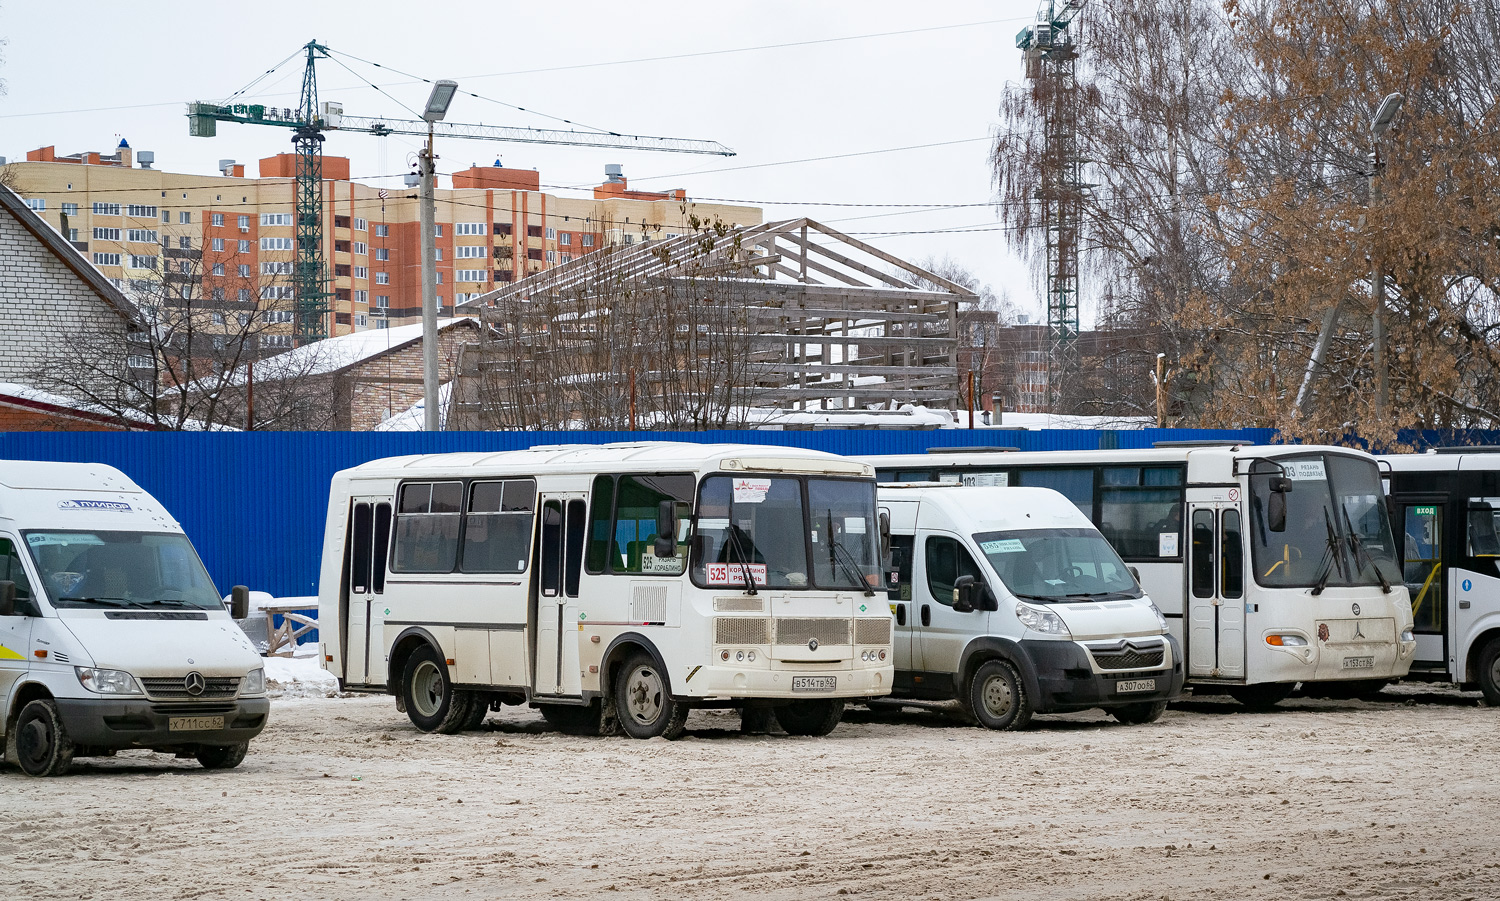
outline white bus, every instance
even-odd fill
[[[1386,476],[1405,582],[1412,597],[1417,647],[1411,678],[1456,682],[1467,688],[1478,686],[1491,706],[1500,706],[1500,448],[1446,448],[1433,453],[1381,457],[1390,470]]]
[[[872,466],[815,451],[751,446],[650,442],[646,443],[537,447],[526,451],[409,456],[374,461],[336,474],[332,480],[320,582],[323,663],[348,689],[389,691],[419,729],[447,733],[475,727],[500,703],[528,703],[568,731],[676,737],[691,706],[740,707],[746,728],[763,728],[771,714],[791,734],[827,734],[839,721],[845,701],[886,695],[892,681],[892,619],[879,587],[881,536]]]
[[[960,451],[869,458],[882,482],[953,481],[977,485],[1048,487],[1063,493],[1087,515],[1138,575],[1141,586],[1163,611],[1186,657],[1188,687],[1221,687],[1247,706],[1267,707],[1286,697],[1300,681],[1317,690],[1350,693],[1372,691],[1407,674],[1415,651],[1411,605],[1399,570],[1375,457],[1350,449],[1315,446],[1194,445],[1135,450],[1063,451],[1037,453]]]

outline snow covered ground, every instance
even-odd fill
[[[268,692],[273,699],[310,698],[330,698],[340,696],[336,677],[320,667],[317,644],[309,642],[298,645],[293,657],[264,657]]]

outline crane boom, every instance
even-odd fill
[[[733,150],[718,142],[705,140],[557,129],[541,129],[442,122],[432,123],[432,132],[439,137],[621,149],[628,149],[728,156],[736,155]],[[378,135],[398,134],[426,136],[429,126],[425,121],[329,115],[324,126],[330,131],[360,132]]]

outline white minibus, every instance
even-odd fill
[[[881,543],[872,466],[819,452],[756,446],[647,442],[643,443],[538,447],[523,451],[401,457],[374,461],[336,474],[331,485],[319,594],[324,665],[349,689],[389,691],[419,729],[449,733],[476,726],[501,703],[528,703],[568,731],[676,737],[691,707],[739,707],[747,728],[761,728],[771,714],[789,734],[825,734],[837,726],[846,699],[876,698],[890,690],[892,621],[885,599],[878,596]]]
[[[1138,575],[1141,586],[1165,614],[1186,658],[1188,687],[1225,691],[1249,707],[1274,706],[1300,683],[1314,691],[1354,694],[1373,691],[1407,674],[1416,648],[1409,595],[1402,579],[1375,458],[1357,450],[1323,446],[1254,446],[1218,443],[1133,450],[1027,452],[974,450],[863,458],[876,466],[881,481],[951,481],[974,485],[1045,487],[1061,492],[1089,517]]]
[[[1480,688],[1490,706],[1500,706],[1500,448],[1455,447],[1422,454],[1394,455],[1378,458],[1388,469],[1386,477],[1405,583],[1411,593],[1417,646],[1410,678],[1456,682],[1467,688]]]
[[[1038,488],[1005,488],[905,483],[879,487],[879,507],[889,518],[891,561],[889,595],[896,623],[893,699],[956,700],[982,725],[996,729],[1023,729],[1033,714],[1101,707],[1123,723],[1147,723],[1158,719],[1183,687],[1183,659],[1164,619],[1119,556],[1084,514],[1057,491]]]
[[[261,659],[232,618],[186,535],[160,503],[118,470],[101,464],[0,461],[0,711],[7,759],[31,776],[66,773],[75,757],[108,756],[126,748],[142,748],[194,757],[206,768],[231,768],[243,761],[249,742],[265,728],[269,707]],[[233,592],[234,617],[244,618],[249,591],[237,585]]]

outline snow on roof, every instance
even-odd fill
[[[59,395],[25,384],[0,382],[0,398],[7,398],[29,404],[54,408],[65,413],[74,412],[104,422],[118,423],[122,420],[147,428],[153,427],[157,421],[146,413],[130,409],[126,409],[116,412],[100,405]],[[195,420],[187,420],[181,425],[184,431],[206,431],[202,422]],[[223,425],[214,425],[212,431],[239,431],[233,427]]]
[[[254,376],[259,380],[290,379],[334,373],[422,339],[423,326],[419,323],[395,328],[367,330],[330,338],[302,346],[259,362]],[[438,331],[464,324],[478,324],[472,316],[438,320]],[[236,372],[233,383],[238,384],[243,381],[242,370]]]
[[[397,412],[374,427],[372,431],[423,431],[425,427],[425,400],[420,400],[403,411]],[[447,419],[451,394],[452,382],[440,384],[439,391],[439,429],[446,429]]]

